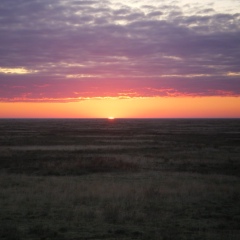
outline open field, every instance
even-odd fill
[[[49,239],[71,240],[84,239],[150,239],[166,240],[171,239],[240,239],[240,165],[240,120],[228,119],[117,119],[113,120],[101,119],[21,120],[1,119],[0,127],[0,239],[12,240]]]

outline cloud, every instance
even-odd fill
[[[33,71],[23,68],[1,68],[0,66],[0,73],[9,74],[25,74],[34,72],[38,72],[37,71]]]
[[[132,4],[128,1],[71,1],[35,0],[31,1],[21,0],[2,0],[0,4],[0,69],[0,101],[19,101],[19,99],[42,101],[49,99],[66,99],[70,101],[89,97],[120,96],[123,92],[133,96],[158,96],[189,95],[196,96],[227,95],[240,96],[239,81],[240,51],[240,14],[225,10],[212,4],[200,5],[196,2],[182,5],[178,2],[170,1],[142,1]]]

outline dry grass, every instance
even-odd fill
[[[240,214],[239,203],[240,195],[238,178],[217,175],[208,177],[203,175],[180,173],[165,173],[157,174],[153,172],[148,173],[120,174],[121,175],[104,174],[70,177],[34,177],[18,175],[1,174],[1,195],[0,202],[2,209],[0,216],[4,228],[0,233],[1,239],[18,239],[11,236],[4,236],[16,227],[19,239],[84,239],[91,238],[98,239],[104,236],[105,239],[121,238],[126,239],[163,239],[177,237],[177,239],[212,239],[212,235],[221,239],[237,239],[239,235],[238,226]]]
[[[113,124],[102,120],[83,121],[71,120],[52,120],[32,121],[30,125],[28,120],[1,120],[0,129],[0,207],[0,240],[27,240],[58,239],[66,240],[89,239],[151,239],[165,240],[169,239],[192,240],[212,239],[231,240],[239,239],[240,208],[239,159],[240,154],[239,137],[235,132],[240,130],[240,121],[181,120],[177,121],[157,120],[122,120]]]

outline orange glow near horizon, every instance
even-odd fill
[[[0,118],[109,118],[109,116],[114,116],[114,118],[240,118],[240,97],[150,97],[148,98],[135,98],[125,99],[113,98],[91,99],[78,102],[60,103],[36,103],[24,102],[0,103]]]

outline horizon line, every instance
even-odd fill
[[[137,119],[144,119],[148,120],[153,119],[154,120],[160,119],[158,120],[165,119],[240,119],[240,117],[115,117],[112,119],[107,118],[109,117],[65,117],[67,118],[61,117],[0,117],[0,120],[5,120],[9,119],[10,120],[16,119],[22,120],[20,119],[39,120],[45,120],[43,119],[50,120],[58,120],[56,119],[63,120],[83,120],[96,119],[102,120],[100,119],[109,120],[114,120],[134,119],[132,120]]]

